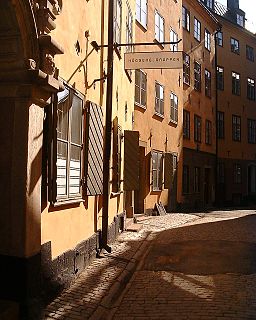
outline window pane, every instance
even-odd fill
[[[57,143],[57,196],[63,196],[67,194],[67,143],[59,141]]]
[[[69,193],[72,194],[76,194],[80,192],[80,184],[81,164],[80,160],[81,156],[81,148],[73,145],[71,145],[70,158],[70,163],[69,182]]]
[[[67,140],[68,138],[68,112],[71,105],[70,101],[70,97],[69,90],[65,88],[64,92],[58,93],[58,98],[57,117],[57,137],[60,139]]]
[[[73,97],[72,109],[72,113],[71,135],[71,142],[78,144],[81,144],[82,137],[81,136],[81,129],[82,111],[82,100],[76,96]]]

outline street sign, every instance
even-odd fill
[[[125,57],[124,61],[126,70],[137,69],[179,69],[183,68],[183,53],[180,51],[176,52],[164,51],[158,52],[143,52],[129,53],[125,53]]]

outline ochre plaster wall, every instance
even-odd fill
[[[147,104],[145,109],[135,105],[135,117],[134,130],[140,131],[140,140],[146,143],[146,152],[147,156],[153,150],[165,152],[174,152],[179,155],[181,149],[182,137],[182,89],[179,85],[179,80],[182,76],[182,69],[172,70],[144,70],[147,75]],[[164,0],[164,1],[157,0],[155,1],[148,1],[148,17],[147,30],[136,21],[136,42],[151,42],[155,41],[155,9],[164,19],[165,41],[170,41],[170,32],[171,26],[178,35],[178,38],[181,39],[181,30],[179,27],[179,17],[181,17],[181,2],[177,2]],[[147,179],[145,203],[145,209],[153,208],[156,202],[161,201],[164,205],[168,205],[168,189],[163,189],[162,191],[152,192],[152,185],[149,185],[151,178]],[[155,114],[155,81],[164,86],[164,117],[160,117]],[[170,93],[173,92],[179,97],[178,124],[173,124],[170,120]],[[137,47],[135,51],[153,51],[170,50],[170,45],[161,46],[153,46]],[[150,172],[150,164],[146,169]],[[179,50],[183,50],[179,44]],[[148,171],[146,174],[151,175]]]
[[[52,36],[63,46],[65,53],[55,58],[56,65],[59,70],[59,76],[85,95],[85,100],[89,100],[102,106],[105,116],[106,82],[97,82],[92,86],[93,80],[103,77],[103,70],[107,73],[107,49],[103,49],[98,52],[92,50],[91,41],[95,40],[99,44],[107,44],[107,18],[108,14],[107,1],[101,0],[86,2],[82,0],[76,1],[67,1],[63,3],[63,10],[56,20],[57,28],[52,32]],[[95,231],[101,227],[101,216],[102,212],[99,197],[87,197],[84,204],[76,206],[53,208],[48,206],[42,213],[42,244],[51,241],[52,251],[53,258],[66,251],[73,248],[80,242],[91,236]],[[121,60],[114,52],[114,70],[112,119],[117,116],[119,125],[121,125],[122,129],[131,130],[132,126],[133,99],[134,93],[134,83],[129,79],[124,71],[123,60],[123,55],[126,48],[122,48],[121,53]],[[109,224],[113,221],[114,216],[119,213],[123,212],[123,192],[119,195],[109,200]],[[122,11],[122,42],[126,41],[125,25],[127,10],[126,2],[123,2]],[[81,53],[77,54],[75,46],[78,39],[81,49]],[[130,6],[133,13],[135,12],[135,2],[130,0]],[[88,41],[85,35],[86,30],[90,31]],[[125,118],[125,105],[127,102],[127,115]],[[80,61],[85,61],[82,65]]]

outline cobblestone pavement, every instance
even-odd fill
[[[81,273],[71,287],[63,291],[61,295],[48,305],[44,313],[44,319],[50,320],[51,319],[79,319],[83,320],[88,319],[107,319],[109,311],[121,293],[137,267],[140,260],[147,248],[150,242],[150,234],[153,232],[158,232],[179,226],[189,221],[193,221],[199,217],[187,214],[171,214],[166,216],[156,217],[144,217],[140,219],[139,223],[143,224],[143,228],[139,233],[129,232],[123,232],[112,245],[112,254],[103,254],[101,259],[97,259]]]
[[[255,211],[216,211],[200,215],[201,217],[176,228],[155,228],[150,235],[151,242],[144,256],[126,288],[112,309],[109,319],[119,320],[130,319],[219,319],[256,319],[256,216]],[[150,224],[144,228],[153,229]],[[161,221],[160,217],[154,221]]]

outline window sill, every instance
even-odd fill
[[[157,112],[155,112],[154,115],[162,119],[164,119],[164,114],[161,114]]]
[[[169,122],[169,124],[176,125],[177,126],[178,125],[178,121],[177,121],[170,119]]]
[[[55,207],[66,206],[74,204],[79,205],[77,204],[84,203],[85,201],[85,200],[81,198],[76,198],[78,199],[60,200],[56,201],[58,202],[51,203],[51,206],[55,208]]]
[[[146,33],[147,29],[147,26],[144,26],[140,21],[136,19],[136,23],[141,27],[142,27],[142,28]]]
[[[147,107],[141,104],[135,102],[135,106],[140,108],[144,110],[148,109],[147,108]]]

